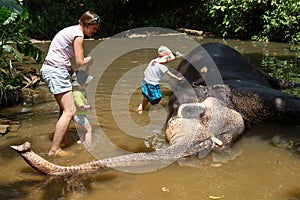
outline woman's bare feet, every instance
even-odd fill
[[[60,147],[58,150],[54,151],[49,151],[48,155],[51,156],[61,156],[62,157],[70,155],[70,153],[66,151],[63,151]]]

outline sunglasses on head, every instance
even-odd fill
[[[89,24],[93,22],[100,23],[100,17],[98,16],[94,17],[89,23]]]

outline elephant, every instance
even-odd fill
[[[236,111],[243,119],[244,128],[250,128],[254,125],[266,121],[276,121],[284,123],[300,124],[300,98],[281,91],[281,90],[288,89],[300,86],[300,84],[282,80],[272,77],[258,69],[253,67],[239,52],[225,45],[217,43],[207,43],[193,50],[179,65],[177,69],[179,73],[183,74],[186,79],[188,84],[174,84],[171,90],[175,91],[169,100],[169,111],[167,119],[167,125],[171,124],[171,120],[176,120],[177,111],[180,105],[200,102],[209,97],[215,97],[221,102],[225,103],[228,109]],[[231,130],[229,134],[222,133],[219,137],[231,137],[231,139],[227,138],[224,142],[231,144],[238,137],[241,132]]]
[[[51,163],[32,151],[30,143],[26,142],[20,145],[10,147],[18,152],[29,165],[41,173],[53,176],[64,176],[97,171],[103,169],[119,167],[129,167],[145,165],[152,162],[170,162],[184,157],[197,156],[204,159],[212,150],[224,151],[232,146],[243,134],[245,130],[250,128],[254,125],[266,121],[277,121],[284,123],[300,124],[300,98],[282,91],[280,89],[299,87],[300,84],[277,79],[255,68],[236,50],[228,46],[218,43],[208,43],[200,46],[189,53],[178,65],[177,72],[186,78],[184,83],[170,82],[173,94],[169,97],[168,114],[164,128],[166,137],[170,144],[168,147],[150,152],[133,153],[94,161],[74,166],[62,166]]]

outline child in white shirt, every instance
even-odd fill
[[[149,101],[151,105],[157,105],[160,101],[162,97],[162,95],[159,84],[165,74],[166,74],[172,78],[177,80],[180,81],[184,80],[184,77],[179,77],[174,74],[168,70],[167,66],[163,65],[166,63],[174,59],[175,59],[175,57],[169,48],[165,46],[160,46],[158,50],[158,57],[152,60],[151,61],[144,72],[144,79],[142,83],[142,88],[143,100],[136,111],[140,114],[143,112]]]

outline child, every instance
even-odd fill
[[[76,113],[73,118],[74,122],[82,127],[83,133],[79,133],[80,139],[77,143],[87,142],[89,144],[93,143],[92,142],[92,128],[86,116],[87,110],[91,110],[91,106],[88,103],[86,96],[86,89],[88,84],[93,78],[94,77],[88,75],[84,70],[78,70],[77,72],[73,74],[72,78],[73,80],[72,84],[73,88],[73,95],[74,101],[76,108]]]
[[[165,46],[160,46],[158,50],[158,57],[150,62],[144,72],[144,79],[142,83],[142,88],[143,100],[136,111],[141,115],[143,111],[148,103],[149,101],[151,105],[157,105],[160,101],[162,97],[162,95],[159,84],[163,77],[165,73],[172,78],[177,80],[180,81],[184,80],[184,77],[178,77],[168,70],[167,66],[163,65],[166,63],[174,59],[175,59],[175,57],[169,48]]]

